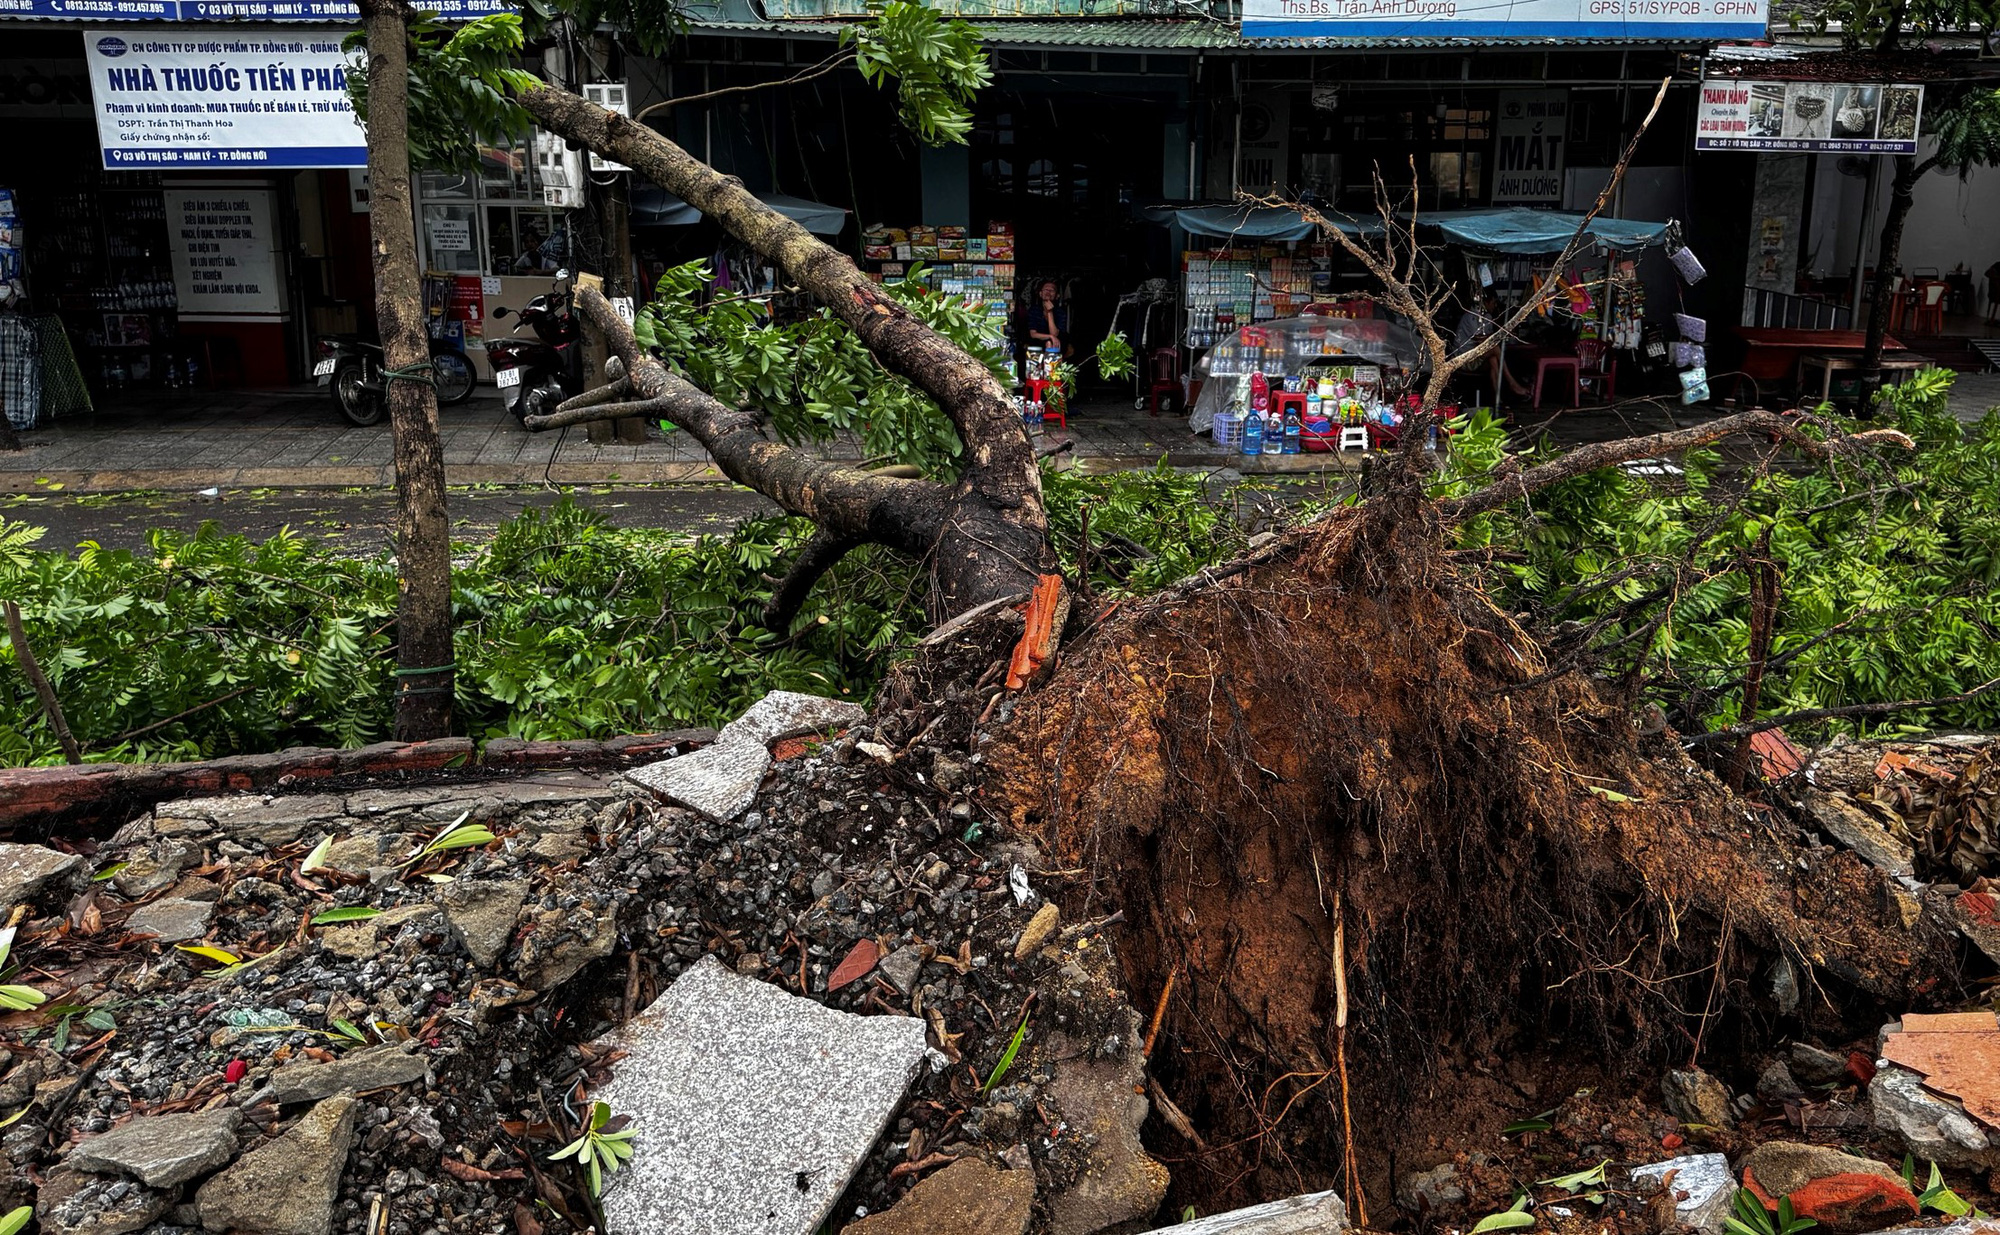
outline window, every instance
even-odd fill
[[[566,212],[542,204],[542,194],[530,141],[520,140],[482,148],[477,172],[425,172],[417,179],[425,269],[461,274],[510,275],[550,272],[571,264]]]

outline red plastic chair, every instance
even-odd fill
[[[1942,281],[1929,281],[1917,284],[1912,326],[1917,333],[1936,335],[1944,332],[1944,302],[1950,286]]]
[[[1066,416],[1062,406],[1051,402],[1047,396],[1051,389],[1062,394],[1062,388],[1059,382],[1052,379],[1036,378],[1028,378],[1025,382],[1029,400],[1041,404],[1043,408],[1042,418],[1045,425],[1052,420],[1066,429],[1067,425]]]
[[[1542,407],[1545,381],[1549,374],[1558,372],[1567,374],[1571,383],[1572,407],[1579,407],[1581,403],[1581,362],[1578,356],[1551,356],[1538,357],[1532,394],[1534,407],[1538,409]]]
[[[1591,384],[1607,403],[1615,400],[1617,359],[1602,340],[1584,340],[1577,344],[1579,363],[1577,378],[1579,384]]]

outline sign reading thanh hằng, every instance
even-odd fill
[[[347,60],[337,31],[307,28],[178,28],[156,30],[88,30],[85,44],[103,163],[106,169],[271,168],[341,168],[367,165],[366,133],[356,119],[346,91]]]
[[[1696,151],[1784,151],[1877,154],[1915,154],[1918,145],[1924,90],[1919,84],[1868,84],[1775,80],[1705,79],[1700,85],[1695,142]]]
[[[1243,0],[1242,34],[1246,39],[1308,37],[1369,37],[1559,38],[1576,41],[1670,38],[1709,39],[1764,37],[1768,20],[1768,0],[1515,0],[1501,5],[1477,0]]]

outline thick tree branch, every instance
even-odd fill
[[[1640,437],[1602,442],[1574,449],[1547,463],[1501,478],[1487,488],[1439,505],[1446,518],[1460,519],[1493,509],[1547,487],[1596,470],[1648,458],[1676,454],[1739,434],[1767,434],[1781,439],[1817,457],[1826,458],[1842,447],[1885,443],[1913,450],[1911,440],[1897,431],[1868,431],[1824,442],[1801,432],[1796,421],[1770,411],[1752,410],[1703,425]]]
[[[36,660],[29,645],[18,605],[12,599],[0,603],[4,611],[6,629],[17,663],[34,690],[44,713],[69,763],[79,765],[82,761],[81,750],[68,725],[52,686]]]
[[[993,597],[1027,590],[1051,560],[1038,468],[1014,400],[982,362],[938,334],[872,282],[850,260],[756,198],[736,178],[722,174],[649,127],[606,110],[564,90],[543,86],[521,92],[519,101],[544,129],[627,165],[689,203],[751,249],[775,262],[787,277],[848,325],[885,368],[915,384],[951,419],[965,447],[960,478],[951,493],[933,561],[932,613],[940,620]]]
[[[809,540],[787,574],[775,590],[760,615],[760,623],[768,629],[780,632],[787,631],[813,586],[849,552],[859,546],[857,541],[821,531]]]
[[[947,515],[948,489],[933,482],[884,475],[818,459],[807,452],[769,440],[750,413],[727,406],[642,352],[632,330],[595,288],[582,288],[574,295],[577,312],[602,333],[625,373],[616,383],[638,397],[633,403],[592,404],[593,391],[564,402],[553,414],[527,417],[523,423],[533,431],[586,420],[638,414],[668,418],[700,440],[724,474],[774,500],[789,512],[815,520],[824,533],[857,542],[879,542],[915,554],[931,552]]]
[[[1682,738],[1684,745],[1697,745],[1747,736],[1792,724],[1857,716],[1877,716],[1891,713],[1952,705],[1983,697],[2000,688],[2000,678],[1994,678],[1968,691],[1948,696],[1809,709]]]

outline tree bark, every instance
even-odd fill
[[[1052,561],[1037,463],[1011,396],[979,360],[947,341],[883,293],[850,260],[756,198],[737,179],[718,172],[647,126],[611,113],[570,92],[544,86],[524,92],[519,100],[543,128],[621,162],[682,198],[779,268],[847,324],[887,369],[911,381],[934,400],[954,424],[964,446],[961,474],[946,496],[943,524],[933,546],[931,612],[937,622],[997,597],[1027,592]]]
[[[396,540],[399,572],[395,738],[405,741],[434,739],[450,733],[454,684],[449,542],[442,449],[434,389],[429,380],[429,353],[423,309],[411,194],[407,121],[408,97],[408,10],[400,0],[361,0],[369,57],[369,165],[374,208],[370,215],[377,315],[386,372],[384,393],[390,416],[398,509]]]
[[[618,361],[614,384],[568,401],[554,413],[526,418],[530,430],[631,416],[670,419],[701,441],[725,475],[766,495],[790,512],[814,520],[823,535],[847,543],[877,542],[921,556],[935,549],[948,519],[952,492],[943,485],[833,463],[767,438],[750,412],[727,406],[642,352],[633,333],[597,289],[585,287],[577,291],[574,306],[587,323],[602,333]]]
[[[10,599],[2,602],[7,633],[18,664],[34,690],[68,763],[77,765],[82,762],[81,750],[68,725],[52,686],[36,660],[27,639],[19,608],[15,601]]]
[[[1936,162],[1934,157],[1919,163],[1912,155],[1899,155],[1889,204],[1884,220],[1876,266],[1871,285],[1871,301],[1862,356],[1859,363],[1862,410],[1869,408],[1881,383],[1881,358],[1887,336],[1891,294],[1895,271],[1900,263],[1900,248],[1903,232],[1912,203],[1915,185]]]

